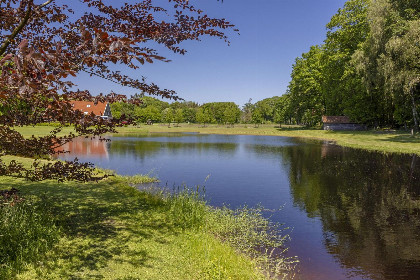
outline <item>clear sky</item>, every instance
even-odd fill
[[[210,17],[225,18],[234,24],[240,29],[240,35],[229,33],[230,47],[224,41],[214,38],[206,38],[199,42],[187,42],[181,45],[189,51],[184,56],[165,51],[163,55],[173,61],[169,63],[160,62],[146,65],[138,70],[134,71],[121,71],[132,76],[146,76],[148,82],[154,82],[162,88],[173,89],[185,100],[201,103],[217,101],[232,101],[241,106],[251,98],[254,102],[270,97],[284,94],[290,79],[290,75],[295,58],[308,51],[311,45],[321,44],[325,38],[326,32],[325,26],[333,15],[344,5],[345,0],[226,0],[222,3],[215,0],[191,0],[195,7],[202,8]],[[82,74],[77,81],[81,89],[90,89],[94,95],[101,92],[106,93],[112,90],[118,93],[131,95],[137,92],[133,89],[125,88],[97,78],[93,78]]]

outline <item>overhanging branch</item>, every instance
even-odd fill
[[[32,7],[33,3],[32,1],[29,5],[24,17],[19,24],[13,31],[11,35],[6,39],[0,47],[0,56],[2,56],[5,52],[7,48],[10,44],[15,38],[22,30],[28,22],[32,14]],[[36,7],[37,10],[41,9],[49,4],[55,0],[49,0]]]
[[[26,11],[25,16],[20,23],[14,30],[12,33],[5,41],[1,46],[0,49],[0,56],[2,56],[5,52],[7,48],[10,44],[13,39],[18,35],[27,23],[32,13],[32,4],[29,4],[28,10]]]

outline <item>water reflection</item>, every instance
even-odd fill
[[[109,142],[99,140],[98,138],[89,138],[81,137],[77,138],[71,142],[64,144],[61,148],[56,149],[56,152],[62,152],[64,151],[68,153],[62,156],[67,158],[69,157],[74,158],[75,155],[80,156],[85,156],[101,158],[109,158],[109,154],[107,144]]]
[[[136,138],[126,138],[113,141],[110,142],[110,153],[120,155],[131,155],[137,158],[144,159],[159,153],[163,150],[168,154],[174,156],[185,153],[207,153],[210,151],[215,151],[220,154],[225,154],[233,156],[237,149],[238,145],[234,143],[207,143],[203,142],[199,143],[174,142],[162,141],[162,139],[146,141],[140,141]]]
[[[114,169],[123,174],[145,173],[157,167],[160,179],[165,182],[185,182],[189,185],[201,184],[208,174],[213,175],[206,185],[207,192],[214,205],[228,203],[234,207],[242,204],[255,205],[261,203],[268,208],[277,208],[286,205],[280,213],[272,215],[272,219],[292,227],[292,251],[297,252],[302,261],[300,275],[302,279],[419,279],[420,271],[420,161],[417,156],[388,155],[339,147],[329,142],[311,141],[290,138],[255,136],[238,136],[183,134],[156,134],[145,137],[123,136],[116,137],[109,143],[79,139],[66,148],[73,152],[65,157],[76,157],[93,162],[101,167]]]
[[[305,147],[286,149],[283,154],[283,160],[290,164],[290,186],[295,205],[306,212],[309,217],[321,217],[324,234],[324,243],[329,253],[333,254],[345,266],[352,269],[353,274],[369,275],[374,279],[418,279],[420,272],[420,213],[419,184],[420,172],[417,156],[387,155],[351,149],[345,149],[325,143],[316,147],[305,148]]]

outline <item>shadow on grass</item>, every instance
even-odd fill
[[[144,240],[151,240],[164,243],[168,234],[177,234],[177,230],[163,218],[159,215],[163,206],[163,201],[145,192],[139,192],[133,188],[116,183],[112,179],[104,182],[87,184],[69,183],[59,184],[55,182],[47,181],[40,183],[31,183],[15,180],[0,181],[0,189],[8,189],[14,187],[20,190],[23,196],[44,196],[52,201],[54,214],[57,218],[57,223],[62,229],[63,237],[56,249],[53,258],[60,258],[59,262],[49,260],[47,270],[59,274],[62,278],[83,279],[78,277],[80,271],[87,271],[94,272],[101,268],[105,268],[110,260],[121,263],[125,262],[135,266],[147,266],[149,260],[154,258],[148,252],[137,247],[133,248],[127,244]],[[89,278],[95,279],[93,275]]]
[[[277,125],[273,127],[275,128],[275,129],[279,131],[294,131],[309,130],[313,130],[313,129],[302,126],[283,126],[281,127]]]
[[[392,137],[390,137],[386,139],[381,139],[381,141],[391,142],[406,143],[420,144],[420,136],[418,135],[414,136],[414,137],[409,134],[400,134]]]

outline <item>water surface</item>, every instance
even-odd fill
[[[79,139],[65,147],[72,152],[61,157],[73,159],[76,155],[81,161],[89,161],[100,167],[115,170],[120,174],[129,175],[148,173],[159,178],[162,184],[170,187],[184,185],[190,186],[205,185],[206,197],[212,205],[219,206],[226,204],[235,207],[245,205],[254,206],[261,204],[266,208],[283,209],[272,214],[271,219],[292,228],[289,254],[299,256],[299,279],[420,279],[420,160],[415,156],[377,153],[339,147],[329,142],[309,141],[293,138],[265,136],[210,135],[194,134],[154,134],[147,136],[123,135],[113,136],[111,142],[101,142],[97,140]]]

